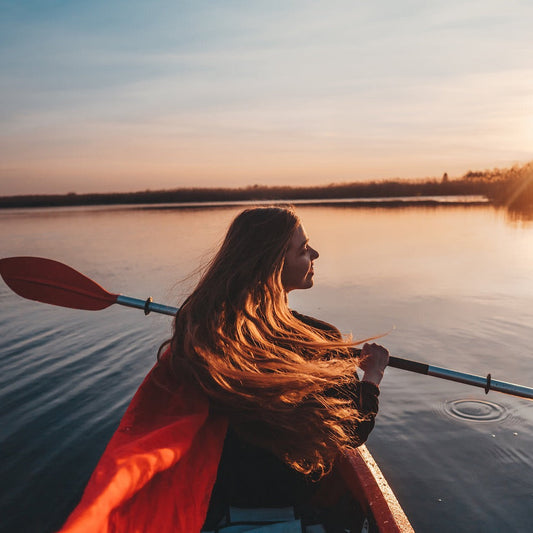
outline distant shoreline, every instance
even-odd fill
[[[478,183],[462,181],[444,182],[433,181],[418,182],[374,182],[332,185],[320,187],[276,187],[258,186],[243,188],[195,188],[164,191],[147,191],[127,193],[116,193],[48,195],[25,195],[0,197],[0,209],[13,208],[30,208],[125,205],[182,205],[187,206],[221,204],[266,203],[275,202],[319,204],[323,202],[339,204],[343,202],[352,206],[374,204],[390,205],[395,204],[407,205],[407,202],[418,205],[433,205],[451,202],[450,198],[455,198],[455,203],[463,205],[470,203],[487,203],[486,187],[480,187]]]
[[[98,204],[13,206],[0,208],[1,209],[39,209],[76,208],[99,209],[127,208],[145,210],[165,210],[219,208],[243,207],[247,206],[271,204],[276,205],[289,204],[297,206],[327,206],[331,207],[372,208],[421,207],[481,206],[492,205],[488,199],[480,196],[466,196],[462,198],[457,196],[443,197],[357,198],[313,199],[300,199],[255,200],[223,201],[146,203],[142,204],[134,203],[112,203]]]
[[[279,202],[318,205],[326,202],[337,205],[366,206],[452,205],[449,201],[454,201],[456,205],[472,205],[489,204],[517,209],[531,210],[533,206],[533,161],[521,167],[480,171],[469,171],[461,178],[449,179],[446,172],[441,179],[411,180],[394,179],[390,180],[333,184],[318,186],[268,186],[256,185],[243,188],[186,188],[153,191],[149,190],[123,193],[95,193],[79,194],[72,192],[67,194],[0,196],[0,209],[13,208],[30,208],[127,205],[160,206],[172,204],[175,209],[178,205],[193,207],[198,206],[265,203]]]
[[[390,207],[410,207],[415,206],[426,207],[449,206],[469,206],[490,205],[489,199],[479,197],[470,197],[463,199],[459,199],[456,197],[442,197],[440,200],[433,197],[392,198],[368,198],[364,199],[358,198],[325,199],[303,200],[242,201],[214,202],[200,202],[138,205],[139,209],[154,210],[162,210],[228,207],[235,207],[269,203],[274,205],[287,203],[297,206],[319,206],[342,207],[363,207],[367,208]],[[129,207],[135,207],[133,204]]]

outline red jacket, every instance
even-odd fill
[[[207,400],[196,388],[184,383],[177,390],[168,377],[169,351],[163,355],[160,366],[156,365],[141,384],[91,477],[80,501],[59,533],[192,533],[199,532],[203,525],[216,475],[227,427],[227,419],[210,414]]]

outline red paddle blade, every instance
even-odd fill
[[[118,295],[109,293],[94,281],[66,265],[50,259],[34,257],[12,257],[0,259],[0,273],[7,285],[16,293],[25,298],[41,302],[75,309],[92,310],[99,310],[104,309],[115,303]]]

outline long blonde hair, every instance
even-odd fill
[[[270,450],[300,472],[311,473],[319,477],[329,469],[340,450],[354,443],[354,425],[361,417],[348,396],[333,391],[354,382],[357,362],[350,354],[351,342],[342,340],[335,329],[324,330],[310,326],[295,317],[289,309],[281,278],[285,256],[292,236],[300,221],[291,207],[262,207],[248,209],[239,214],[232,223],[221,247],[210,263],[196,288],[183,304],[176,318],[171,343],[171,366],[177,377],[193,380],[208,396],[213,410],[224,413],[236,431],[246,440]]]

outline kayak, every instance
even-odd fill
[[[354,497],[361,505],[366,517],[365,526],[368,522],[367,532],[392,533],[408,533],[414,531],[405,513],[384,476],[366,446],[362,445],[347,456],[348,463],[351,468],[344,468],[342,473],[345,482]]]

